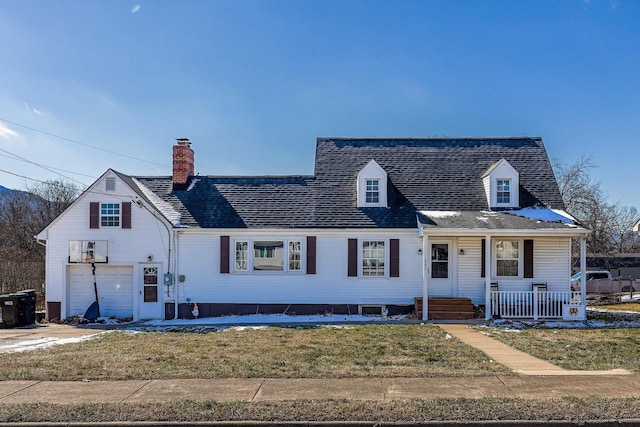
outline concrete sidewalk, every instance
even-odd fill
[[[633,375],[613,377],[599,376],[571,376],[565,377],[557,376],[511,376],[371,379],[364,378],[344,379],[213,379],[79,382],[67,381],[3,381],[0,393],[0,404],[41,403],[66,404],[101,403],[145,403],[183,400],[206,401],[242,401],[255,402],[305,399],[314,400],[331,399],[376,400],[385,401],[401,399],[466,398],[475,399],[489,397],[533,398],[588,397],[640,397],[640,377]]]

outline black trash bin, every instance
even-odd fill
[[[19,294],[23,294],[26,296],[26,300],[24,302],[25,307],[24,310],[24,326],[33,325],[36,321],[36,314],[37,292],[34,290],[25,290],[18,293]]]
[[[26,320],[27,302],[29,298],[28,298],[27,294],[19,293],[15,293],[9,295],[13,302],[15,314],[15,327],[27,326]]]
[[[12,328],[17,326],[17,318],[18,310],[16,298],[10,295],[0,295],[0,310],[2,313],[2,321],[5,328]]]

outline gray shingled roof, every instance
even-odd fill
[[[190,227],[219,228],[416,228],[416,212],[428,210],[463,211],[488,211],[481,175],[503,157],[520,173],[520,201],[522,206],[544,205],[556,209],[564,208],[545,148],[541,138],[520,138],[460,139],[370,139],[318,138],[314,176],[256,177],[233,177],[197,176],[190,189],[173,190],[170,177],[135,177],[140,182],[182,214],[181,225]],[[388,208],[357,208],[356,203],[356,179],[359,171],[373,158],[389,175]],[[505,215],[500,226],[511,228],[538,228],[535,221]]]

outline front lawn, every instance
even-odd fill
[[[482,332],[522,351],[566,369],[575,370],[598,370],[623,369],[640,374],[640,329],[632,328],[568,329],[539,329],[535,328],[519,330],[495,327],[489,328],[479,328]]]
[[[491,361],[485,354],[450,337],[440,327],[429,325],[355,325],[342,327],[289,328],[285,327],[251,328],[235,328],[207,333],[163,332],[109,332],[93,340],[22,353],[0,354],[0,379],[60,380],[105,379],[116,380],[178,378],[311,378],[481,376],[496,373],[509,374],[506,368]]]
[[[602,304],[592,305],[591,307],[598,309],[603,309],[616,311],[631,312],[640,313],[640,302],[623,302],[625,303],[611,304]]]

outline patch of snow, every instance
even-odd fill
[[[460,212],[456,211],[420,211],[420,213],[428,217],[433,218],[443,218],[460,215]]]
[[[558,222],[573,225],[575,224],[575,220],[568,214],[562,210],[552,209],[544,207],[533,207],[529,208],[525,208],[517,210],[508,210],[503,212],[509,214],[540,221],[551,222]]]
[[[132,179],[138,187],[159,212],[174,226],[179,226],[180,224],[181,214],[177,211],[168,203],[163,200],[143,184],[134,178]]]
[[[385,318],[360,315],[339,315],[335,314],[321,315],[298,315],[276,314],[256,314],[252,315],[236,315],[190,319],[152,320],[144,322],[140,325],[155,327],[194,326],[210,325],[214,326],[219,325],[225,326],[232,325],[237,325],[234,327],[247,327],[250,325],[256,325],[260,326],[276,324],[327,324],[347,322],[360,323],[365,323],[378,320],[383,321],[404,320],[406,316],[389,316]]]
[[[53,337],[21,341],[14,344],[2,345],[3,352],[8,353],[15,353],[50,348],[54,346],[65,344],[78,343],[96,338],[101,335],[113,331],[101,331],[99,332],[79,337],[65,338],[55,338]]]
[[[190,184],[186,190],[187,192],[192,190],[196,184],[196,183],[200,182],[200,179],[195,178],[191,180]]]

